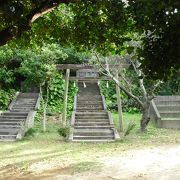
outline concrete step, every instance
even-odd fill
[[[83,139],[77,140],[79,139],[73,139],[72,141],[76,143],[81,143],[79,142],[88,143],[108,143],[106,142],[110,143],[108,142],[113,142],[116,140],[112,139],[92,139],[94,140],[90,139]]]
[[[20,128],[22,126],[19,124],[0,124],[0,129],[5,128]]]
[[[33,110],[35,109],[35,106],[28,107],[24,106],[19,107],[15,106],[14,105],[11,109],[11,111],[15,109],[20,110],[20,112],[23,112],[24,108],[26,110],[30,110],[28,111]]]
[[[21,108],[34,108],[35,105],[15,105],[12,107]]]
[[[97,119],[108,119],[108,115],[91,115],[93,116],[87,115],[75,115],[75,118],[78,119],[92,119],[96,120]]]
[[[15,141],[16,140],[16,136],[18,135],[1,135],[0,133],[0,141]]]
[[[94,95],[90,96],[82,95],[78,95],[77,100],[80,101],[95,101],[93,100],[101,101],[102,99],[101,95]]]
[[[31,102],[29,101],[17,101],[12,105],[20,105],[18,106],[23,105],[35,105],[36,103],[36,101]]]
[[[0,115],[2,116],[10,116],[8,117],[17,116],[26,116],[29,114],[26,112],[5,112]]]
[[[11,122],[13,121],[9,122],[10,121],[6,122],[1,122],[0,120],[0,125],[3,125],[1,126],[6,125],[20,125],[24,123],[24,122],[19,121],[17,122]]]
[[[0,123],[13,122],[11,123],[21,122],[25,121],[25,119],[0,119]]]
[[[164,118],[164,117],[171,118],[180,118],[180,111],[163,111],[161,112],[160,110],[159,114],[160,112],[160,116]]]
[[[79,91],[78,94],[80,96],[86,96],[84,97],[90,96],[88,97],[93,96],[101,96],[100,91],[97,91],[90,90],[86,91]]]
[[[87,121],[86,122],[80,121],[81,122],[77,121],[76,120],[75,125],[80,126],[89,125],[87,126],[92,125],[92,126],[97,125],[101,125],[104,126],[109,125],[111,124],[107,121],[108,122],[99,122],[93,121],[95,122]]]
[[[81,136],[75,135],[77,136],[73,136],[73,140],[110,140],[114,139],[114,136]]]
[[[22,105],[29,106],[33,106],[37,103],[35,102],[30,103],[26,102],[15,102],[14,105],[17,106],[24,106]]]
[[[77,103],[78,108],[79,107],[88,106],[94,106],[92,107],[97,106],[101,106],[102,107],[103,106],[103,102],[97,103],[96,102],[90,103],[84,103],[80,102],[82,103]]]
[[[75,125],[74,128],[77,129],[105,129],[112,128],[112,126],[108,125],[105,126],[101,125],[90,125],[92,126],[86,125],[81,126],[79,125]]]
[[[100,110],[104,110],[104,108],[96,108],[90,107],[92,108],[88,107],[90,108],[76,108],[77,111],[82,111],[80,112],[84,111],[87,112],[93,110],[99,111]]]
[[[3,132],[18,132],[19,131],[21,127],[11,126],[8,126],[4,127],[0,127],[0,133]]]
[[[107,121],[105,122],[109,121],[108,117],[87,117],[89,118],[81,117],[77,117],[75,118],[76,122],[82,121],[80,122],[88,122],[86,121],[91,122],[95,122],[93,121],[98,122],[102,122]]]
[[[35,104],[36,103],[36,99],[31,99],[23,98],[25,99],[21,98],[23,99],[18,99],[14,102],[17,103],[23,104],[21,103],[30,104]]]
[[[157,105],[157,109],[160,111],[172,111],[170,110],[175,111],[180,111],[180,105]]]
[[[90,108],[89,109],[93,108],[97,109],[95,108],[103,108],[103,105],[101,104],[83,104],[79,105],[78,103],[77,108],[81,109],[82,108],[86,109]]]
[[[77,110],[76,111],[76,112],[81,113],[92,113],[102,111],[105,109],[99,109],[101,110],[96,109],[92,109],[84,110],[79,109]]]
[[[22,120],[26,119],[27,116],[0,116],[0,121],[3,120],[11,119],[11,120],[15,119],[20,120],[18,119]]]
[[[5,129],[0,129],[0,135],[13,135],[18,134],[19,129],[12,129],[8,128],[10,129],[7,128]]]
[[[109,122],[109,118],[107,117],[95,117],[91,116],[93,117],[87,117],[89,118],[83,117],[78,117],[74,118],[76,119],[76,123],[77,122],[83,121],[82,122],[84,121],[85,122]]]
[[[102,104],[102,101],[90,100],[88,101],[78,101],[77,104]]]
[[[169,105],[167,106],[176,105],[180,105],[180,101],[155,101],[155,103],[157,106],[160,105]]]
[[[109,123],[109,119],[108,118],[106,119],[77,119],[75,120],[77,124],[78,123],[91,123],[89,122],[94,123]]]
[[[87,136],[103,136],[110,135],[114,135],[114,133],[112,129],[74,129],[73,135],[76,136],[76,135]]]
[[[34,97],[33,98],[37,97],[36,98],[38,97],[38,93],[29,93],[25,92],[27,93],[21,93],[17,96],[19,97],[26,98]]]
[[[171,117],[167,118],[169,117],[164,118],[164,117],[160,119],[163,121],[167,121],[165,120],[170,121],[179,121],[180,123],[180,117],[178,118]]]
[[[31,99],[23,98],[19,99],[19,98],[14,102],[17,103],[35,103],[36,101],[36,99]]]
[[[91,112],[76,112],[76,115],[88,115],[92,116],[97,115],[107,115],[108,114],[107,111],[103,110],[101,111],[94,111],[93,113]]]

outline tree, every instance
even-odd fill
[[[1,35],[0,45],[2,45],[26,31],[35,33],[37,30],[44,35],[42,39],[52,39],[61,43],[73,43],[80,49],[88,48],[91,49],[95,45],[97,49],[105,54],[110,51],[117,54],[122,51],[122,44],[126,41],[128,41],[132,38],[128,35],[133,32],[137,32],[145,36],[142,38],[144,47],[139,52],[139,60],[144,71],[150,78],[165,78],[170,75],[174,69],[179,69],[180,67],[179,59],[180,45],[180,37],[178,29],[179,29],[179,0],[175,0],[166,2],[162,0],[155,1],[151,0],[124,1],[118,0],[89,0],[85,1],[81,0],[76,1],[70,0],[40,0],[36,1],[32,0],[22,1],[9,0],[9,1],[1,0],[1,14],[0,37]],[[57,27],[52,23],[47,27],[47,22],[56,22]],[[32,31],[30,31],[33,22],[35,22]],[[52,12],[44,16],[42,16],[48,12]],[[57,12],[55,7],[59,7]],[[58,14],[63,14],[64,18]],[[25,40],[28,36],[24,36]],[[68,6],[63,6],[64,3]],[[162,68],[156,68],[160,66]]]
[[[150,78],[158,79],[156,78],[166,79],[170,76],[173,71],[180,69],[180,62],[179,64],[180,58],[180,31],[177,30],[180,29],[180,11],[179,13],[180,1],[178,0],[172,0],[168,1],[160,0],[155,1],[151,0],[138,0],[134,1],[128,1],[129,6],[128,6],[130,14],[134,21],[136,30],[140,33],[144,33],[144,37],[142,38],[143,42],[143,49],[139,49],[139,57],[141,57],[141,66],[149,77]]]
[[[31,84],[38,87],[39,86],[43,110],[43,122],[42,120],[43,126],[43,131],[46,131],[46,120],[47,108],[49,100],[49,96],[50,88],[54,75],[56,75],[56,71],[57,71],[55,62],[60,58],[66,58],[67,56],[60,48],[59,46],[55,44],[50,44],[52,45],[44,45],[40,51],[39,54],[37,51],[33,52],[32,51],[28,51],[23,55],[27,58],[22,62],[20,69],[18,70],[27,78],[26,81],[28,81],[30,85]]]
[[[126,58],[126,63],[128,62],[130,66],[131,70],[129,70],[131,74],[127,76],[125,72],[120,68],[117,68],[116,64],[117,65],[123,63],[122,58],[118,57],[120,56],[109,57],[101,59],[99,57],[97,53],[95,53],[95,54],[98,64],[101,73],[111,78],[120,88],[127,96],[133,99],[138,103],[140,107],[142,112],[142,116],[140,126],[140,132],[144,132],[147,130],[146,128],[150,120],[149,113],[149,109],[151,101],[154,97],[154,93],[156,89],[161,83],[161,81],[151,81],[151,85],[149,80],[148,82],[148,87],[147,84],[143,81],[145,80],[145,76],[140,68],[140,64],[138,60],[135,58],[137,58],[135,53],[134,52],[129,55],[128,53],[124,59]],[[133,87],[136,81],[139,83],[139,90],[141,94],[142,95],[135,94],[135,92],[133,92]],[[117,75],[117,73],[120,77],[120,81]],[[114,66],[111,65],[114,64]],[[104,65],[105,62],[105,67]],[[148,88],[149,85],[149,90]]]
[[[1,39],[0,41],[0,45],[3,45],[14,38],[21,35],[23,32],[31,29],[31,26],[34,21],[45,14],[46,13],[51,11],[57,7],[58,7],[60,3],[68,4],[74,0],[40,0],[36,1],[32,0],[19,1],[11,0],[7,1],[5,0],[1,0],[0,3],[0,16],[1,23],[0,30],[1,28],[0,35]]]

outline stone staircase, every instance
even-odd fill
[[[118,134],[114,128],[114,126],[110,112],[107,111],[104,98],[100,93],[100,90],[96,80],[95,82],[84,82],[86,83],[80,82],[78,83],[79,91],[74,103],[75,104],[74,109],[74,110],[71,121],[71,131],[70,135],[69,140],[76,142],[94,142],[113,141],[117,138],[119,138]]]
[[[180,129],[180,96],[158,96],[151,102],[150,111],[150,118],[156,122],[157,127],[164,128]]]
[[[14,141],[17,139],[21,139],[24,135],[28,128],[29,128],[33,127],[35,114],[36,113],[36,109],[39,108],[40,100],[39,94],[37,93],[18,93],[17,92],[16,97],[11,103],[9,106],[8,110],[0,114],[0,141]]]

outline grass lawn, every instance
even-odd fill
[[[72,173],[87,171],[97,171],[102,168],[102,164],[97,160],[101,157],[110,155],[115,152],[118,153],[133,149],[140,149],[144,147],[150,147],[159,146],[167,144],[175,144],[180,143],[180,131],[164,129],[159,129],[155,128],[151,123],[146,134],[140,134],[136,133],[138,128],[139,128],[140,114],[132,114],[124,113],[124,121],[126,126],[128,122],[133,121],[136,125],[130,134],[117,142],[109,143],[90,144],[86,143],[74,143],[66,142],[58,135],[57,131],[59,124],[57,121],[53,121],[51,117],[47,124],[48,131],[45,133],[41,133],[41,123],[36,121],[35,127],[36,133],[32,136],[28,136],[23,139],[16,142],[0,142],[0,177],[7,177],[18,174],[18,176],[22,175],[26,175],[47,170],[57,166],[63,169],[68,167]],[[118,127],[118,117],[117,113],[113,113],[113,117],[116,127]]]

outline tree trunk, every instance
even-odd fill
[[[42,120],[43,132],[47,131],[46,130],[46,103],[44,98],[43,97],[42,87],[40,84],[40,93],[41,99],[43,110],[43,118]]]
[[[46,130],[46,107],[44,107],[43,110],[43,132],[47,131]]]
[[[145,132],[148,130],[146,128],[150,120],[149,113],[150,102],[152,102],[150,100],[146,100],[146,102],[145,102],[143,107],[142,110],[142,116],[140,124],[140,132],[144,133]]]

